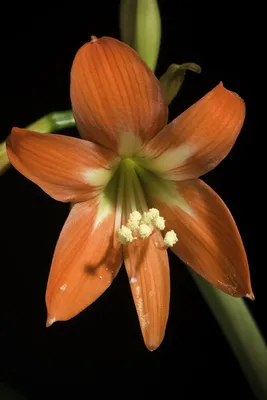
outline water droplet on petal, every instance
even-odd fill
[[[66,289],[67,288],[67,284],[66,283],[64,284],[60,287],[60,291],[64,292]]]

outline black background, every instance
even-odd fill
[[[0,180],[1,202],[1,331],[1,355],[2,379],[17,389],[29,399],[48,398],[52,387],[59,385],[61,392],[57,397],[61,398],[70,385],[85,388],[86,398],[108,389],[112,396],[137,394],[142,397],[146,392],[161,391],[165,397],[175,396],[182,399],[199,397],[214,398],[225,397],[232,398],[253,399],[250,389],[223,335],[184,265],[175,257],[170,255],[171,277],[171,297],[170,314],[165,339],[157,351],[150,353],[144,346],[124,267],[110,288],[92,305],[71,321],[55,324],[49,329],[45,328],[46,312],[44,298],[47,278],[56,241],[69,211],[68,205],[56,202],[14,170],[10,169]],[[221,81],[227,88],[237,92],[247,103],[247,116],[242,132],[229,156],[213,171],[203,178],[214,188],[228,205],[238,225],[247,251],[256,301],[247,303],[263,333],[267,337],[264,266],[258,255],[258,220],[254,210],[259,207],[257,197],[257,148],[260,136],[257,108],[258,97],[255,89],[260,79],[255,65],[261,52],[260,9],[227,1],[201,4],[197,1],[159,1],[163,32],[160,57],[156,73],[159,77],[171,63],[195,62],[203,66],[201,75],[188,73],[182,90],[170,107],[170,119],[175,117]],[[19,9],[4,12],[5,25],[1,25],[1,132],[1,140],[5,139],[13,126],[23,127],[52,111],[70,109],[69,76],[72,60],[79,47],[93,35],[119,37],[118,1],[103,2],[99,1],[87,1],[82,7],[74,4],[60,8],[32,9],[21,14]],[[76,128],[61,133],[77,136]]]

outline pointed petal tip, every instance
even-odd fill
[[[244,297],[248,298],[253,301],[255,300],[255,296],[253,292],[246,294],[246,296]]]
[[[246,114],[246,105],[242,97],[219,81],[216,86],[162,129],[146,146],[144,151],[152,158],[151,164],[153,169],[161,173],[169,179],[177,181],[183,181],[199,177],[214,169],[229,153],[234,145],[240,133],[244,123]]]
[[[57,321],[55,317],[52,317],[48,316],[47,319],[46,323],[46,327],[50,327],[53,323]]]
[[[156,349],[160,346],[157,345],[153,345],[149,346],[151,345],[146,345],[147,349],[151,352],[154,352],[156,350],[158,350]]]
[[[164,338],[163,336],[163,338],[159,338],[159,340],[152,340],[154,341],[145,340],[145,345],[147,349],[151,352],[153,352],[157,350],[161,345]]]
[[[160,250],[156,247],[155,242],[160,240],[161,234],[159,231],[154,233],[155,236],[139,245],[134,243],[132,246],[125,246],[124,251],[124,261],[126,269],[131,285],[131,289],[136,309],[143,338],[143,343],[149,351],[153,351],[157,349],[163,341],[169,314],[170,292],[170,282],[169,263],[167,251]]]
[[[143,142],[147,142],[164,127],[168,119],[168,108],[159,82],[151,70],[133,48],[119,40],[105,36],[98,38],[92,35],[84,45],[78,50],[72,63],[70,93],[73,112],[79,132],[82,138],[102,145],[116,152],[120,151],[121,137],[130,133],[138,138]]]
[[[221,80],[217,86],[217,88],[220,88],[224,90],[229,93],[230,93],[234,96],[235,96],[240,100],[241,100],[240,106],[241,104],[241,106],[244,110],[245,111],[244,107],[245,103],[243,99],[239,94],[232,90],[227,88],[227,86],[226,88]]]
[[[93,35],[91,35],[91,36],[91,41],[89,42],[94,43],[99,39],[95,36]]]

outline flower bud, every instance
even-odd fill
[[[161,25],[160,12],[158,7],[157,0],[122,0],[120,8],[120,21],[121,39],[126,43],[136,50],[150,68],[154,71],[156,67],[159,53],[161,37]]]

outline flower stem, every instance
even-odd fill
[[[68,111],[52,112],[48,114],[31,124],[26,127],[26,129],[36,131],[40,133],[48,133],[57,131],[75,126],[74,118],[71,110],[66,110]],[[5,172],[10,165],[7,155],[6,150],[6,141],[0,143],[0,176]]]
[[[206,281],[200,276],[190,269],[193,278],[203,296],[210,308],[235,355],[246,378],[256,398],[260,400],[267,400],[267,348],[263,338],[244,300],[240,298],[235,298],[217,289]]]
[[[75,126],[75,121],[71,110],[66,110],[68,111],[55,112],[51,112],[35,122],[27,126],[26,129],[33,130],[42,133],[46,133],[55,132],[57,131]]]

